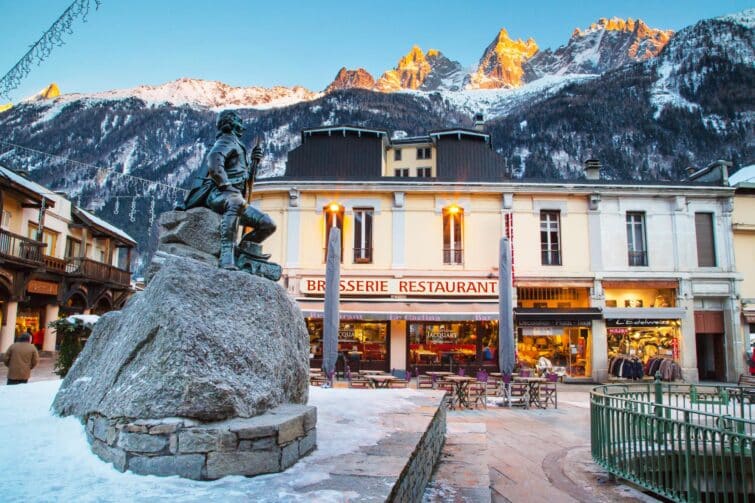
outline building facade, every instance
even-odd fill
[[[121,307],[131,294],[129,264],[135,241],[125,233],[86,211],[77,207],[65,198],[0,165],[0,207],[2,215],[0,230],[0,304],[1,308],[0,353],[13,343],[16,336],[27,329],[41,337],[35,341],[43,351],[54,351],[56,347],[56,332],[46,325],[63,315],[86,313],[100,314]]]
[[[735,256],[737,270],[743,275],[740,290],[741,323],[743,341],[750,355],[755,347],[755,164],[740,169],[729,178],[729,184],[735,188],[734,207],[732,223]],[[755,369],[755,364],[750,365]],[[752,363],[752,355],[749,359]]]
[[[284,268],[283,283],[303,309],[310,334],[313,365],[318,365],[321,352],[325,251],[330,228],[339,227],[343,233],[339,349],[352,367],[381,369],[496,368],[498,335],[498,262],[500,237],[510,237],[514,261],[515,323],[518,357],[523,364],[534,366],[544,357],[570,377],[605,381],[613,358],[624,356],[645,361],[652,357],[675,360],[687,381],[702,378],[735,379],[742,367],[740,330],[731,228],[733,190],[719,183],[643,184],[600,181],[592,165],[584,182],[509,180],[503,160],[491,150],[490,136],[479,130],[443,130],[420,137],[391,140],[385,131],[353,127],[327,127],[303,131],[302,144],[289,154],[286,176],[256,182],[253,202],[274,218],[282,230],[267,240],[265,247]]]

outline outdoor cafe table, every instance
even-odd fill
[[[372,375],[381,375],[385,374],[385,372],[381,370],[361,370],[360,369],[359,374],[367,376]]]
[[[539,388],[541,383],[545,383],[547,380],[541,377],[515,377],[512,379],[516,382],[526,383],[528,387],[528,405],[535,405],[539,408],[544,408],[541,402],[540,403]]]
[[[431,376],[432,380],[433,388],[436,389],[438,380],[446,376],[456,375],[452,372],[444,371],[429,371],[424,374]]]
[[[454,389],[454,394],[456,397],[456,401],[460,407],[469,408],[468,395],[468,387],[470,382],[476,381],[476,378],[471,377],[451,375],[445,377],[445,381],[453,383]]]
[[[374,388],[388,388],[391,381],[396,380],[397,377],[390,375],[366,375],[366,378],[370,380]]]

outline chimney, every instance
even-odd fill
[[[483,115],[482,113],[475,113],[473,118],[474,122],[474,129],[478,131],[484,131],[484,127],[485,125]]]
[[[586,179],[591,180],[600,180],[600,171],[601,165],[599,160],[595,159],[589,159],[585,161],[585,166],[584,170]]]

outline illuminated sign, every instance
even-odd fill
[[[379,296],[400,295],[409,296],[429,296],[498,297],[498,279],[466,279],[444,278],[384,278],[349,277],[340,279],[340,295]],[[325,279],[321,277],[305,277],[300,280],[300,290],[301,294],[318,295],[325,295]]]

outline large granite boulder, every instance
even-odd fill
[[[97,323],[84,349],[63,382],[53,404],[53,410],[59,415],[74,415],[84,418],[96,413],[109,418],[147,418],[184,417],[207,422],[236,417],[253,417],[284,403],[306,404],[308,397],[309,339],[301,311],[280,285],[244,272],[227,271],[188,258],[166,256],[159,270],[144,291],[135,295],[121,311],[106,314]]]

